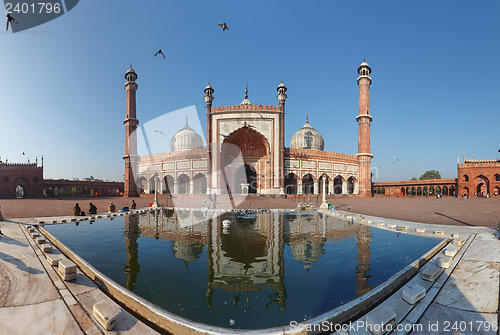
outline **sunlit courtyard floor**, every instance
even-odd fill
[[[431,198],[395,198],[385,197],[363,198],[330,196],[327,201],[342,210],[347,210],[350,205],[350,211],[363,214],[408,221],[461,226],[481,226],[496,227],[500,222],[500,198],[472,198],[466,199],[451,197],[446,197],[441,199]],[[114,197],[116,198],[78,198],[48,199],[0,199],[0,210],[6,218],[46,217],[71,215],[74,204],[78,202],[83,211],[87,212],[90,202],[94,203],[100,212],[106,211],[110,201],[114,203],[117,209],[131,205],[132,198]],[[299,202],[312,202],[317,208],[321,203],[321,196],[316,196],[296,198],[281,198],[252,196],[247,197],[245,201],[236,207],[241,208],[296,208]],[[165,195],[159,195],[159,204],[174,206],[181,207],[200,208],[204,199],[199,196],[185,196],[179,195],[174,199],[170,199]],[[139,207],[146,207],[154,200],[152,195],[143,196],[134,199]]]

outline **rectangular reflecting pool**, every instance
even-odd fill
[[[315,212],[290,213],[276,212],[257,213],[249,212],[230,212],[217,216],[199,211],[160,210],[147,213],[88,222],[47,225],[44,228],[101,272],[135,293],[168,311],[191,320],[206,324],[229,328],[255,329],[287,325],[292,321],[304,321],[338,307],[371,290],[414,261],[439,243],[441,239],[405,234],[371,227]]]

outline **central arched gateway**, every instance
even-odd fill
[[[221,169],[223,178],[222,183],[229,190],[229,185],[233,185],[231,192],[242,193],[256,193],[262,190],[271,188],[272,177],[271,162],[269,155],[269,144],[266,138],[262,134],[245,124],[245,125],[227,136],[222,145],[220,162],[222,163]]]

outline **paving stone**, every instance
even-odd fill
[[[70,306],[69,307],[69,308],[74,316],[78,323],[87,335],[94,334],[98,335],[102,335],[102,333],[89,316],[83,308],[78,304]]]
[[[425,233],[426,231],[426,229],[424,228],[416,228],[416,232],[419,233]]]
[[[61,273],[61,274],[65,274],[76,273],[77,265],[68,259],[63,259],[59,261],[58,266],[58,271],[62,272]]]
[[[54,250],[53,249],[52,245],[48,244],[49,243],[45,243],[41,245],[41,248],[44,253],[50,253]]]
[[[31,237],[35,239],[36,238],[40,236],[40,234],[39,233],[35,231],[36,232],[31,233]]]
[[[438,267],[445,269],[449,268],[450,267],[453,260],[453,258],[445,256],[439,256],[437,260],[438,264]]]
[[[444,286],[436,299],[437,303],[458,309],[484,313],[498,313],[498,305],[500,273],[500,264],[494,263],[462,260],[457,266]]]
[[[432,282],[436,280],[443,271],[444,270],[440,268],[434,264],[433,264],[428,267],[425,268],[421,273],[421,278],[427,281]]]
[[[396,312],[390,308],[386,307],[381,308],[383,309],[378,310],[374,310],[367,314],[365,318],[366,320],[367,326],[371,333],[375,335],[383,335],[386,331],[386,326],[390,325],[394,325],[396,321]]]
[[[59,292],[68,306],[71,306],[77,304],[77,302],[76,300],[68,289],[63,289],[59,291]]]
[[[59,260],[64,259],[66,258],[63,255],[59,254],[54,254],[52,255],[47,255],[47,257],[46,258],[48,263],[52,266],[58,266]]]
[[[410,288],[405,288],[402,295],[403,299],[407,302],[412,305],[416,303],[425,297],[426,293],[426,292],[425,288],[419,285],[415,285],[413,288],[409,289]]]
[[[43,237],[36,237],[35,239],[38,245],[39,244],[44,244],[46,241],[47,240]]]
[[[448,246],[443,250],[443,254],[448,257],[452,257],[453,258],[457,253],[459,249],[456,247],[452,246]]]
[[[403,231],[403,230],[406,231],[408,230],[408,226],[399,226],[399,229]]]
[[[461,335],[496,335],[497,332],[490,329],[489,331],[484,328],[484,323],[488,322],[490,325],[497,321],[498,316],[495,314],[481,313],[465,311],[458,309],[446,307],[436,303],[432,303],[419,322],[423,326],[421,331],[417,332],[413,334],[432,335],[440,334]],[[458,327],[461,323],[468,327],[464,331],[456,332],[451,328],[455,322]],[[469,326],[472,325],[472,330]],[[481,321],[483,326],[481,328]]]
[[[388,224],[388,226],[387,224],[388,228],[392,229],[396,229],[397,227],[397,225],[393,224]]]
[[[157,332],[153,330],[149,327],[135,318],[123,309],[119,314],[113,331],[122,335],[132,335],[139,334],[143,335],[152,334],[157,334]],[[78,295],[76,295],[77,300],[88,313],[92,316],[93,310],[93,306],[97,303],[103,300],[108,300],[112,302],[112,300],[99,290],[95,289]]]
[[[65,273],[59,270],[57,271],[60,277],[65,281],[70,281],[76,279],[76,273]]]
[[[93,306],[93,315],[97,322],[106,330],[112,330],[115,326],[118,316],[122,309],[115,303],[108,300],[104,300],[97,303]]]
[[[453,241],[453,245],[456,246],[461,246],[465,243],[465,239],[454,239]]]
[[[17,307],[0,308],[0,314],[1,334],[66,334],[79,335],[83,333],[61,298],[49,301]]]
[[[13,307],[31,304],[35,304],[60,298],[50,279],[39,260],[33,253],[31,258],[19,259],[0,260],[0,307]]]
[[[474,239],[470,246],[464,254],[463,259],[468,260],[483,261],[496,262],[500,262],[500,242],[497,240],[478,240]]]
[[[446,234],[444,233],[446,232],[437,230],[433,232],[435,233],[434,234],[438,236],[442,236]]]
[[[432,287],[427,291],[426,295],[423,299],[416,303],[414,307],[410,312],[405,318],[405,320],[412,324],[414,324],[418,321],[437,295],[439,293],[440,287]]]

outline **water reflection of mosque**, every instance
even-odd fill
[[[206,246],[208,266],[207,291],[204,304],[211,306],[215,288],[233,292],[250,292],[268,289],[273,291],[272,300],[284,309],[286,305],[286,292],[284,280],[284,245],[289,244],[293,258],[304,263],[305,272],[325,254],[325,244],[355,238],[357,247],[357,263],[355,276],[357,297],[371,290],[368,280],[370,276],[366,273],[370,270],[370,227],[351,223],[345,220],[316,213],[298,215],[292,214],[281,215],[277,212],[244,215],[235,220],[232,213],[211,216],[196,210],[176,211],[168,210],[158,211],[141,216],[135,215],[125,217],[125,229],[127,258],[124,270],[127,276],[126,287],[134,291],[139,270],[138,237],[146,237],[169,241],[174,258],[183,260],[187,270],[190,263],[195,261],[201,257]],[[228,230],[223,228],[222,221],[228,217],[233,222]]]

